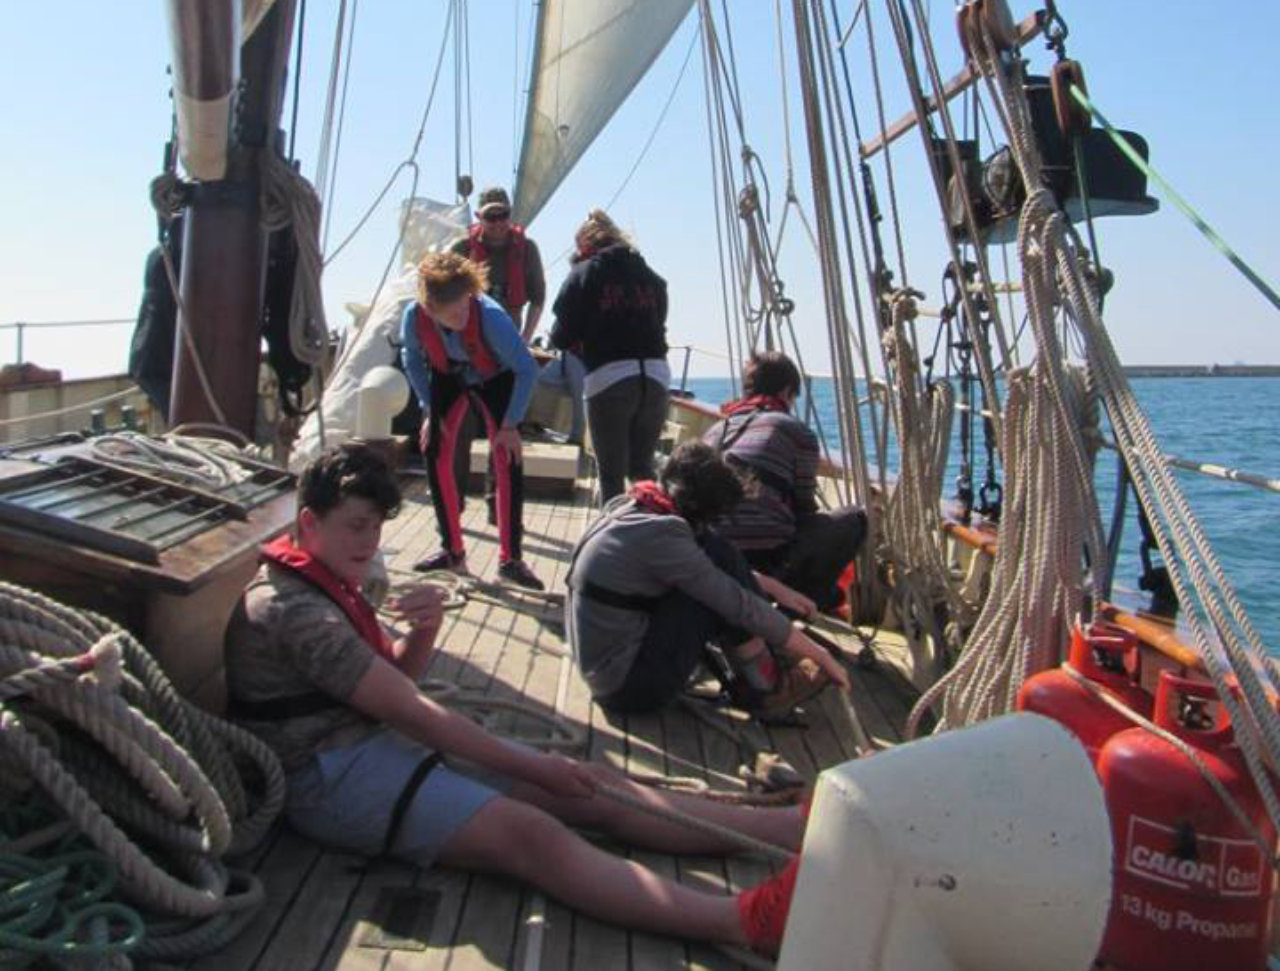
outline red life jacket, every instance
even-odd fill
[[[644,480],[635,483],[628,492],[628,496],[634,500],[639,506],[652,513],[663,515],[679,515],[674,502],[668,493],[663,490],[658,483],[652,480]]]
[[[473,298],[471,302],[467,322],[462,332],[462,340],[470,364],[480,375],[486,381],[500,370],[499,364],[485,342],[481,321],[479,299]],[[451,365],[439,326],[420,303],[416,306],[415,329],[429,364],[434,371],[441,374],[451,373]]]
[[[353,587],[312,554],[296,545],[292,536],[287,534],[260,548],[261,558],[283,568],[304,579],[338,606],[365,642],[385,659],[394,663],[394,655],[391,641],[377,619],[376,612],[360,591]]]
[[[786,403],[776,396],[768,395],[754,395],[741,399],[723,404],[720,409],[721,414],[727,417],[744,413],[759,411],[764,412],[789,412],[789,408]]]
[[[514,316],[528,301],[525,277],[526,236],[523,226],[512,224],[506,250],[506,296],[505,307]],[[468,233],[470,247],[468,258],[476,263],[489,264],[489,253],[483,242],[483,225],[477,224],[471,227]]]

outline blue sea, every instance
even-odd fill
[[[1280,480],[1280,378],[1136,378],[1131,382],[1165,453]],[[1266,646],[1280,655],[1280,548],[1270,545],[1280,521],[1280,494],[1180,470],[1177,475],[1196,515]],[[1114,581],[1118,591],[1137,591],[1141,569],[1138,550],[1141,537],[1131,491]],[[1116,486],[1116,455],[1104,449],[1098,457],[1096,481],[1105,530],[1109,527]],[[839,450],[832,381],[828,379],[814,379],[814,397],[824,434],[833,452]],[[716,405],[731,396],[729,379],[689,379],[688,388],[699,399]],[[954,447],[943,498],[953,499],[960,455],[958,426],[962,416],[957,413],[953,435]],[[981,422],[975,422],[975,486],[981,484],[985,468]],[[891,454],[890,473],[896,460]]]

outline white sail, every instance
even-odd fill
[[[540,7],[528,106],[514,201],[515,219],[525,225],[532,220],[658,56],[691,7],[693,0],[543,0]]]

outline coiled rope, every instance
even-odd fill
[[[14,865],[0,890],[0,947],[29,955],[56,944],[62,954],[81,953],[81,922],[19,920],[19,940],[3,937],[10,929],[6,902],[30,900],[29,882],[66,883],[70,871],[60,863],[58,843],[72,827],[117,871],[121,892],[166,922],[150,926],[144,942],[125,934],[134,955],[181,960],[222,947],[242,928],[262,900],[262,886],[252,875],[227,872],[219,857],[245,852],[262,840],[284,803],[284,776],[274,755],[256,738],[182,700],[146,650],[125,630],[91,612],[75,610],[20,586],[0,582],[0,764],[4,768],[0,807],[28,804],[39,794],[63,819],[0,843],[0,860],[54,846],[56,852],[37,865],[25,860]],[[236,765],[251,764],[259,780],[257,799],[249,797]],[[90,912],[96,924],[122,920],[121,911]]]
[[[297,266],[290,306],[289,333],[290,349],[296,359],[315,368],[323,363],[328,349],[328,334],[321,287],[322,259],[319,240],[321,203],[315,189],[291,164],[273,150],[261,152],[260,214],[263,227],[272,232],[291,226],[297,249]]]
[[[882,336],[882,350],[887,372],[893,376],[887,412],[892,416],[900,448],[900,474],[886,501],[880,553],[894,565],[894,596],[904,604],[904,622],[910,617],[918,627],[930,633],[937,653],[945,647],[945,633],[938,623],[939,606],[947,606],[949,616],[959,621],[973,611],[956,593],[943,554],[937,519],[954,413],[954,388],[946,381],[933,382],[922,395],[919,362],[906,326],[916,313],[916,297],[909,291],[898,291],[892,302],[891,323]]]
[[[158,437],[130,431],[123,431],[94,438],[91,447],[94,456],[114,464],[166,479],[215,491],[244,481],[252,477],[252,472],[234,460],[240,453],[235,447],[219,440],[189,437],[172,434]]]

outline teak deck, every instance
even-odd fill
[[[225,950],[187,966],[194,971],[425,971],[487,969],[721,969],[741,966],[713,948],[627,931],[583,917],[510,880],[437,868],[429,870],[326,851],[282,825],[247,863],[265,882],[268,902],[243,934]],[[700,778],[716,788],[743,788],[736,780],[739,757],[734,743],[681,708],[651,716],[610,719],[594,704],[573,668],[562,634],[561,609],[525,597],[476,598],[447,616],[440,649],[427,675],[499,698],[522,698],[588,728],[586,755],[625,770]],[[844,710],[827,691],[820,703],[806,706],[803,726],[769,728],[736,720],[763,747],[774,750],[807,778],[856,754]],[[589,493],[581,483],[573,499],[527,502],[525,555],[550,590],[561,590],[572,544],[592,514]],[[864,729],[874,741],[897,742],[909,706],[900,680],[884,666],[853,665],[853,702]],[[767,866],[753,858],[680,858],[633,850],[629,856],[683,882],[729,891],[751,884],[768,874]],[[437,545],[434,517],[421,480],[410,480],[401,516],[388,525],[383,541],[391,569],[404,570]],[[463,515],[471,571],[488,579],[496,573],[496,531],[485,523],[485,502],[472,496]],[[876,653],[901,649],[895,634],[877,635]]]

